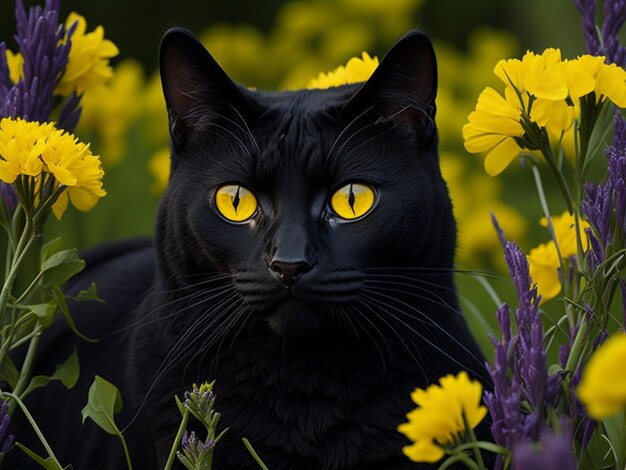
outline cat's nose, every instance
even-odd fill
[[[268,265],[271,269],[279,274],[280,280],[285,287],[292,288],[296,283],[301,275],[311,269],[311,265],[307,261],[290,262],[275,260]]]

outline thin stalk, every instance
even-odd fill
[[[261,459],[256,452],[250,443],[246,438],[242,438],[242,440],[247,449],[250,453],[256,462],[262,470],[269,470],[268,468]]]
[[[16,386],[13,392],[19,398],[26,388],[31,372],[43,328],[41,323],[37,322],[34,329],[32,338],[31,338],[25,359],[20,373],[20,377]]]
[[[189,419],[189,409],[185,407],[183,414],[180,426],[179,427],[173,444],[168,457],[164,470],[171,470],[174,463],[178,447],[181,441]]]
[[[37,239],[36,235],[32,230],[32,221],[28,216],[26,219],[26,224],[15,251],[15,257],[12,263],[11,268],[8,273],[0,293],[0,326],[4,325],[4,323],[8,298],[18,272],[30,249]]]
[[[452,454],[451,458],[447,459],[439,468],[439,470],[447,469],[452,463],[461,462],[468,468],[472,470],[481,470],[481,468],[463,452],[460,452]]]
[[[14,303],[17,304],[21,304],[24,300],[29,294],[31,290],[35,287],[40,278],[43,276],[43,272],[40,272],[31,283],[20,296]]]
[[[49,456],[59,468],[63,468],[63,467],[58,460],[54,454],[47,441],[43,435],[41,431],[36,422],[24,404],[18,396],[12,393],[8,392],[3,392],[1,396],[7,396],[12,398],[12,402],[17,404],[20,407],[26,418],[32,427]]]
[[[486,468],[479,448],[475,445],[472,448],[476,461],[481,470]],[[468,435],[470,440],[473,444],[477,444],[477,439],[475,434],[472,428],[468,424],[465,415],[463,415],[463,419],[465,423]]]
[[[556,163],[549,144],[548,144],[541,149],[541,150],[545,160],[548,164],[553,174],[556,179],[568,209],[570,213],[574,210],[574,204],[572,196],[566,181],[562,172],[559,168]]]
[[[580,327],[577,333],[572,346],[565,368],[573,374],[575,371],[579,362],[580,356],[581,358],[583,348],[584,348],[587,330],[588,323],[583,319],[580,323]]]
[[[548,229],[554,243],[559,261],[559,264],[561,273],[560,278],[562,289],[565,287],[565,277],[566,273],[563,259],[554,229],[551,219],[550,211],[548,205],[539,170],[534,164],[532,168],[534,178],[541,206],[547,221]],[[567,310],[569,320],[571,328],[575,324],[575,320],[569,310]]]

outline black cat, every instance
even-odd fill
[[[240,440],[246,436],[271,470],[391,470],[423,468],[409,461],[400,450],[407,442],[396,429],[413,406],[409,392],[464,368],[484,382],[483,359],[459,312],[453,279],[455,227],[447,188],[440,175],[435,124],[436,59],[429,39],[419,31],[406,35],[391,49],[367,83],[326,89],[271,93],[248,90],[233,83],[194,37],[182,29],[173,29],[162,39],[160,69],[168,109],[172,146],[172,169],[169,187],[161,202],[154,242],[140,241],[105,246],[86,254],[88,269],[67,288],[71,293],[95,280],[106,303],[74,305],[74,318],[86,334],[103,339],[94,345],[81,342],[60,323],[45,337],[37,370],[48,373],[78,344],[81,367],[81,382],[70,392],[54,385],[29,398],[28,404],[62,463],[81,469],[124,469],[121,444],[89,421],[82,427],[80,413],[95,373],[119,386],[125,406],[117,421],[124,427],[135,469],[162,469],[181,417],[172,399],[196,383],[216,379],[217,409],[228,432],[216,448],[214,470],[258,469]],[[17,414],[13,430],[18,441],[36,441]],[[32,468],[15,449],[8,468]]]

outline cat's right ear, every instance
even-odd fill
[[[184,144],[190,134],[209,125],[211,121],[236,111],[243,119],[257,111],[257,107],[245,91],[232,81],[196,37],[190,32],[182,28],[174,28],[167,31],[161,42],[159,54],[159,65],[163,91],[168,112],[170,133],[174,147],[178,147]]]

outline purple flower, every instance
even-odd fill
[[[186,430],[181,440],[182,452],[178,452],[178,459],[188,468],[206,468],[206,456],[211,452],[215,444],[215,442],[207,437],[207,441],[204,442],[196,437],[195,431],[188,434]]]
[[[569,432],[565,432],[559,435],[544,431],[541,435],[540,440],[540,449],[537,449],[537,444],[527,443],[521,444],[513,451],[512,466],[512,470],[528,470],[532,469],[553,470],[576,470],[577,466],[572,446],[572,440]]]
[[[592,55],[599,55],[601,48],[596,29],[596,0],[576,0],[576,6],[582,15],[581,26],[585,36],[586,42],[586,52]]]
[[[17,0],[15,13],[17,26],[15,39],[24,60],[22,77],[15,84],[11,81],[6,60],[6,44],[0,44],[0,117],[21,117],[27,120],[43,122],[49,121],[52,110],[58,103],[58,97],[54,96],[54,91],[68,62],[68,57],[71,46],[71,40],[76,24],[72,25],[66,32],[65,25],[59,23],[60,0],[46,0],[45,7],[37,6],[31,7],[27,15],[22,0]],[[72,96],[66,102],[61,112],[58,126],[72,132],[78,120],[80,96]],[[67,36],[67,41],[61,41]]]
[[[601,31],[604,42],[604,50],[602,54],[606,56],[607,63],[616,63],[617,65],[624,66],[625,52],[624,48],[620,43],[618,35],[622,26],[626,20],[626,0],[605,0],[604,5],[604,19]]]
[[[7,401],[4,401],[0,407],[0,461],[8,452],[11,448],[13,443],[14,438],[12,434],[5,438],[6,433],[10,420],[10,416],[8,413],[9,406]]]
[[[498,444],[510,449],[516,448],[520,443],[537,441],[544,426],[544,414],[546,403],[555,407],[561,380],[560,374],[549,375],[545,348],[543,342],[543,329],[538,308],[540,299],[529,275],[529,269],[526,257],[516,244],[507,242],[505,248],[505,257],[518,297],[518,307],[515,312],[514,317],[518,334],[514,334],[511,324],[508,305],[505,304],[496,312],[502,339],[491,338],[495,348],[494,366],[486,365],[494,384],[493,392],[485,392],[485,402],[490,412],[493,422],[491,430],[495,440]],[[502,468],[503,461],[499,458],[495,468]],[[522,406],[523,401],[528,403],[530,410]]]
[[[587,53],[594,55],[605,55],[607,63],[615,63],[623,67],[626,57],[624,48],[620,43],[618,35],[620,30],[626,19],[626,0],[605,0],[604,5],[604,17],[602,26],[600,30],[601,37],[598,36],[598,32],[596,28],[596,0],[576,0],[576,5],[582,16],[581,25],[585,36]]]
[[[13,185],[7,184],[1,181],[0,182],[0,202],[6,210],[8,215],[12,215],[16,208],[18,204],[19,200],[17,194]]]

